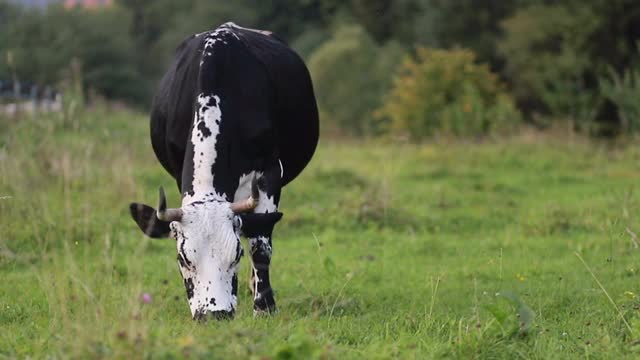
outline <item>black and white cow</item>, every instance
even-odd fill
[[[177,48],[174,62],[162,80],[153,104],[151,116],[151,138],[154,151],[160,163],[175,178],[182,195],[182,206],[177,209],[167,209],[164,191],[160,188],[160,203],[157,211],[149,206],[132,202],[130,206],[131,215],[146,235],[155,238],[172,236],[176,239],[180,272],[183,278],[193,319],[228,318],[233,316],[237,303],[237,267],[243,251],[239,237],[241,233],[248,238],[252,263],[252,290],[254,294],[254,313],[274,312],[276,307],[269,277],[269,269],[272,252],[272,229],[282,216],[278,210],[281,188],[297,177],[311,159],[318,141],[318,113],[311,80],[307,68],[299,56],[282,41],[269,32],[244,28],[231,23],[227,23],[214,30],[190,36]]]

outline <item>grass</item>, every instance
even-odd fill
[[[178,204],[178,193],[150,150],[145,116],[101,110],[67,119],[54,116],[0,122],[0,358],[270,358],[275,359],[340,358],[516,358],[563,359],[572,358],[619,359],[640,357],[640,251],[636,234],[640,234],[638,180],[640,176],[640,150],[636,147],[612,147],[580,140],[570,144],[555,139],[521,137],[485,143],[442,143],[422,145],[322,141],[314,160],[300,178],[284,190],[281,208],[286,216],[276,228],[272,276],[280,312],[271,318],[253,318],[247,286],[242,286],[236,320],[201,324],[192,322],[175,259],[175,244],[170,240],[146,240],[127,214],[129,201],[155,202],[159,184],[169,189],[169,203]],[[248,280],[248,258],[242,260],[241,279]],[[152,294],[151,304],[141,302],[142,293]]]

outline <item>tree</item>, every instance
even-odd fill
[[[374,133],[378,130],[373,121],[373,111],[380,106],[383,96],[387,91],[391,81],[392,75],[404,52],[403,48],[391,42],[383,47],[376,45],[363,28],[356,25],[339,27],[330,39],[316,50],[312,55],[308,63],[314,82],[316,90],[316,96],[324,123],[349,134],[361,135]]]
[[[449,49],[459,47],[470,49],[476,53],[479,61],[489,63],[493,71],[501,71],[503,64],[503,60],[495,49],[501,34],[500,22],[515,12],[520,4],[528,0],[422,0],[423,12],[427,14],[433,12],[432,25],[433,38],[436,39],[438,47]]]
[[[395,39],[409,45],[414,41],[415,35],[414,21],[421,11],[417,0],[351,0],[351,9],[355,18],[368,32],[378,43],[383,43],[391,39]]]
[[[541,110],[560,116],[565,116],[574,119],[584,119],[595,110],[589,106],[594,102],[594,94],[585,81],[586,73],[593,64],[591,59],[582,51],[588,41],[588,35],[597,24],[597,20],[588,7],[570,9],[563,5],[535,5],[520,10],[512,17],[504,21],[505,36],[499,47],[500,51],[507,60],[505,72],[512,83],[515,96],[529,110],[535,109],[536,103],[532,103],[531,99],[538,101],[542,106]]]
[[[588,28],[584,49],[585,54],[593,61],[598,72],[604,72],[608,66],[613,66],[620,74],[640,61],[640,54],[637,50],[638,41],[640,41],[640,3],[634,0],[594,0],[589,2],[592,14],[597,19],[595,26]],[[573,0],[576,7],[585,4]]]
[[[7,50],[12,52],[14,60],[14,70],[19,79],[26,81],[32,81],[42,85],[56,85],[62,82],[67,75],[72,63],[80,63],[85,89],[91,89],[109,98],[120,99],[133,103],[141,103],[145,95],[138,86],[141,80],[132,56],[135,52],[133,43],[128,35],[127,26],[131,18],[122,9],[116,8],[100,11],[87,11],[79,9],[66,10],[59,6],[51,6],[42,11],[22,11],[7,27],[5,40]]]
[[[499,46],[499,51],[507,61],[505,74],[511,82],[518,101],[528,112],[537,111],[576,121],[576,125],[592,126],[594,120],[600,132],[614,133],[626,127],[620,120],[620,105],[613,101],[611,96],[600,91],[599,86],[608,82],[613,68],[618,75],[626,73],[639,61],[636,45],[640,38],[640,3],[627,0],[596,0],[585,3],[575,0],[566,0],[559,4],[537,4],[521,8],[512,16],[503,22],[504,36]]]

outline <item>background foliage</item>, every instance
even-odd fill
[[[273,30],[295,48],[308,62],[313,74],[325,130],[353,135],[379,135],[403,124],[405,133],[428,122],[444,132],[462,126],[468,128],[451,131],[455,134],[485,134],[495,127],[475,126],[476,120],[463,121],[463,126],[448,118],[433,119],[428,103],[444,96],[442,84],[425,84],[411,104],[422,107],[409,119],[393,121],[394,127],[385,126],[373,113],[380,108],[393,108],[391,92],[407,92],[411,89],[391,89],[390,83],[405,87],[408,83],[393,79],[401,71],[402,59],[408,57],[420,62],[417,49],[423,47],[451,52],[453,58],[461,48],[473,55],[474,64],[485,64],[504,86],[499,97],[481,102],[508,104],[513,98],[524,120],[537,126],[569,123],[574,129],[597,135],[633,134],[637,131],[638,101],[621,101],[621,87],[629,88],[629,75],[639,64],[637,43],[640,38],[640,3],[633,0],[552,1],[542,0],[399,0],[303,0],[238,1],[206,0],[116,0],[114,7],[96,10],[67,9],[55,4],[45,8],[22,8],[0,0],[0,79],[17,78],[45,85],[66,84],[73,65],[80,68],[82,86],[89,99],[103,98],[146,109],[158,80],[171,60],[175,46],[188,35],[213,28],[229,20],[245,26]],[[431,130],[412,135],[416,140],[435,133]],[[517,125],[521,116],[512,116],[510,126]],[[468,86],[457,97],[470,97]],[[608,84],[613,82],[619,90],[614,92]]]
[[[372,111],[381,105],[382,100],[390,85],[391,78],[388,74],[392,73],[404,54],[402,46],[395,42],[389,42],[382,46],[377,45],[374,41],[362,27],[356,25],[339,27],[333,35],[312,54],[308,63],[317,92],[317,100],[322,113],[322,119],[331,119],[331,125],[348,132],[353,135],[360,135],[375,132],[380,130],[372,120]]]
[[[388,118],[390,122],[389,127],[392,132],[401,133],[416,139],[427,137],[439,132],[444,132],[455,135],[465,135],[488,134],[498,130],[504,130],[511,124],[519,119],[519,115],[509,95],[505,93],[495,74],[491,73],[486,65],[476,65],[475,56],[470,50],[434,50],[418,47],[416,59],[408,57],[402,65],[393,87],[382,109],[378,112],[379,116]]]

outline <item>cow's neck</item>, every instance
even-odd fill
[[[223,116],[220,106],[221,98],[215,94],[208,95],[200,94],[197,99],[197,104],[191,134],[187,148],[183,173],[182,186],[183,197],[182,206],[198,201],[209,201],[213,200],[228,201],[223,190],[214,188],[214,165],[219,157],[217,143]]]

